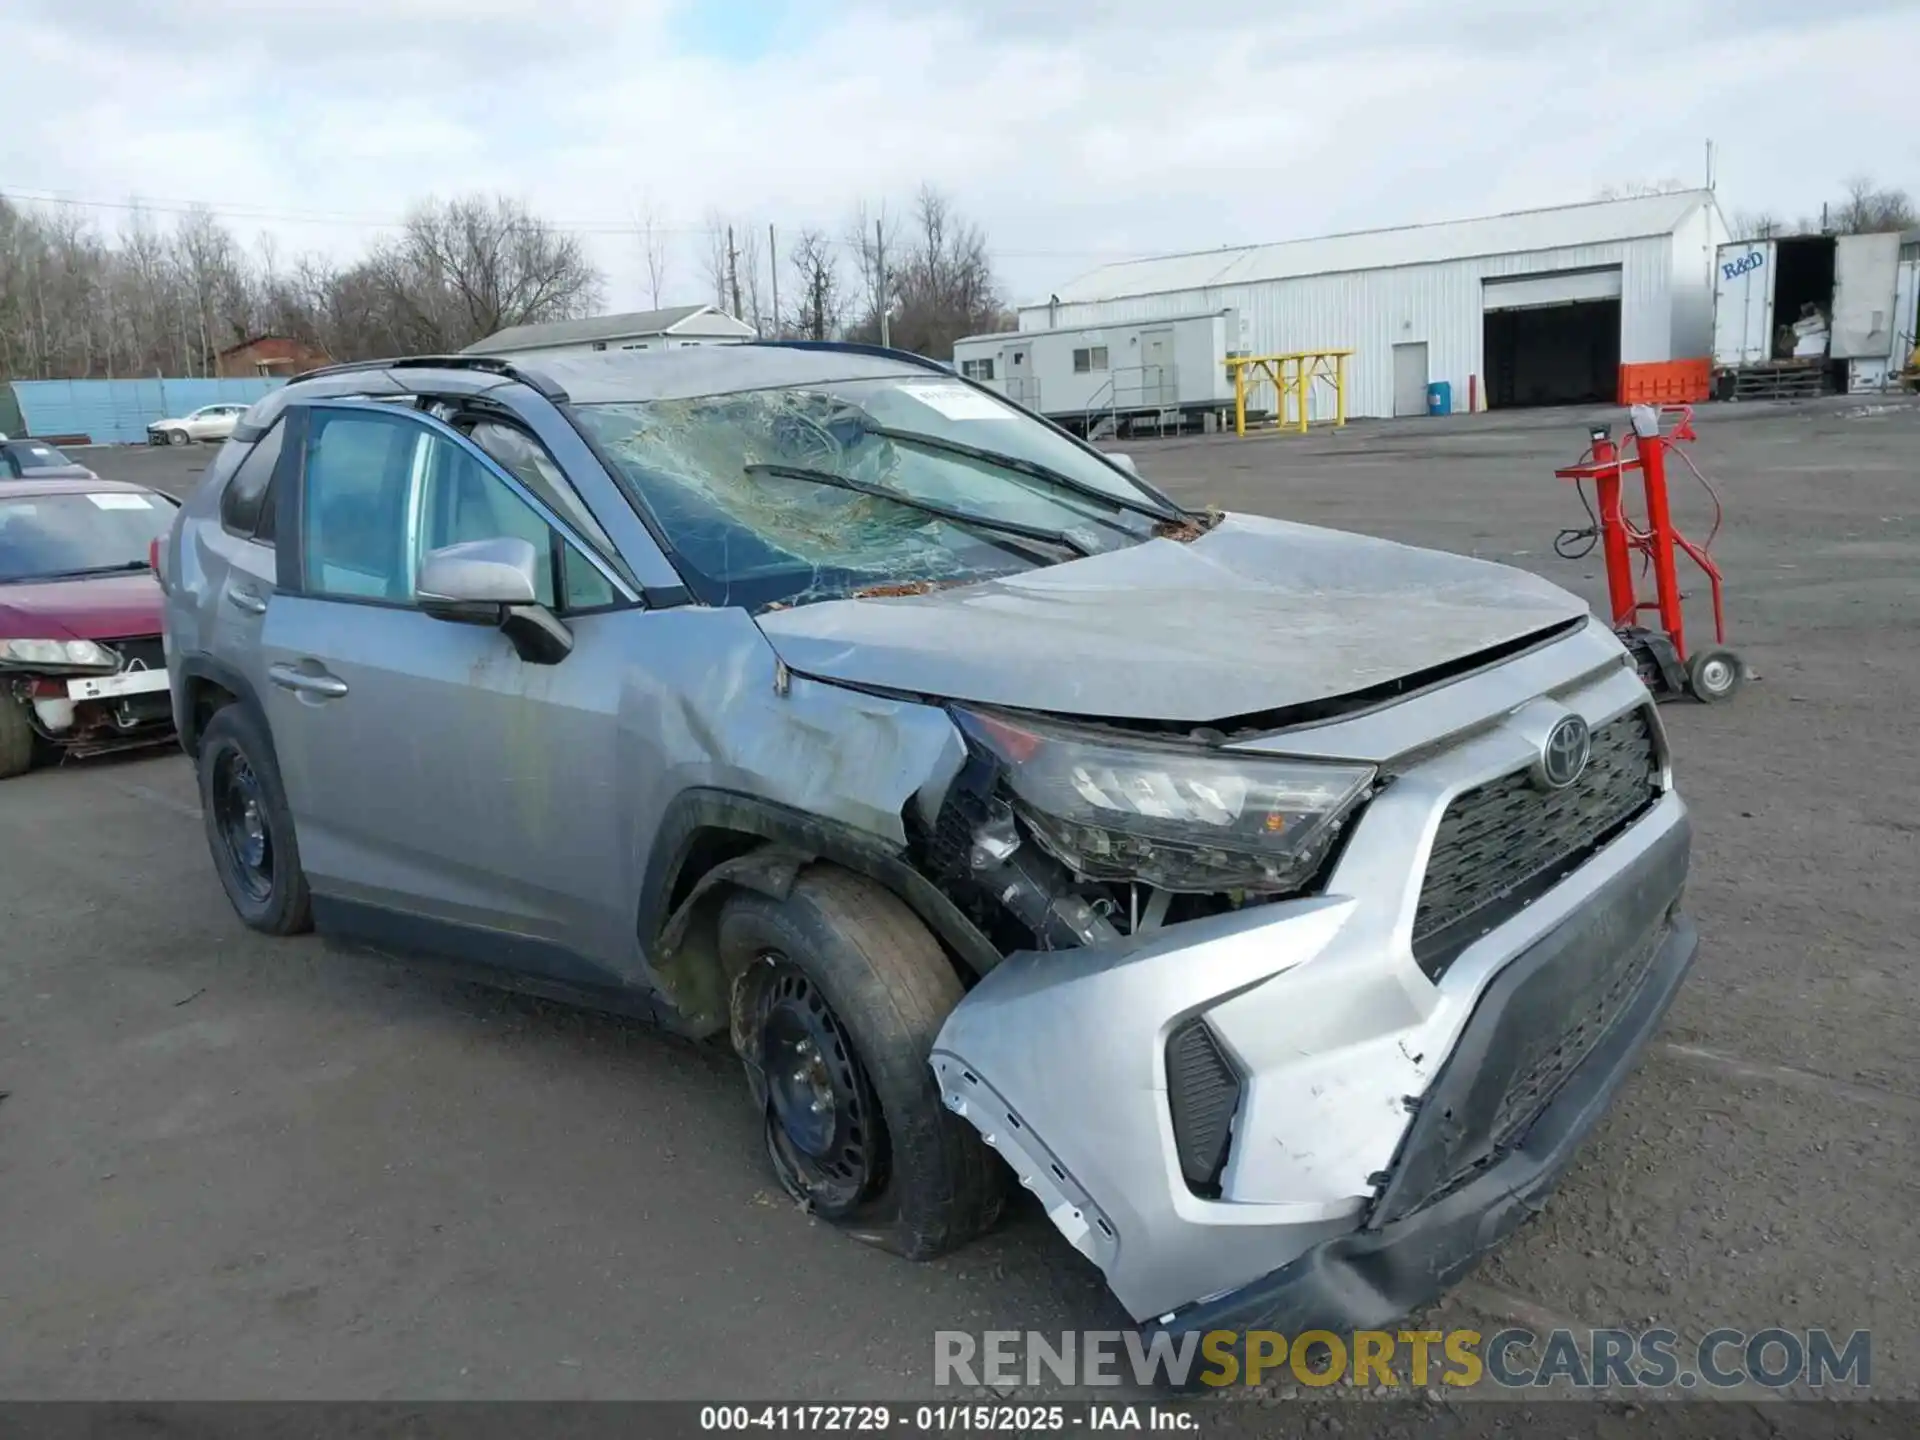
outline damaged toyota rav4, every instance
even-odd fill
[[[255,405],[173,527],[161,558],[172,710],[198,772],[212,862],[245,923],[475,966],[502,984],[632,1011],[735,1049],[779,1180],[819,1217],[913,1258],[941,1254],[991,1225],[1014,1184],[1027,1187],[1140,1323],[1166,1329],[1379,1325],[1432,1298],[1541,1203],[1667,1009],[1696,947],[1680,905],[1690,840],[1658,717],[1627,653],[1582,602],[1538,578],[1494,564],[1271,519],[1187,510],[1102,453],[939,365],[859,346],[758,345],[529,359],[426,357],[314,371]]]

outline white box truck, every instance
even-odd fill
[[[1729,242],[1717,250],[1713,353],[1716,397],[1728,399],[1797,398],[1880,384],[1903,367],[1913,347],[1915,286],[1907,257],[1920,256],[1920,245],[1896,232],[1860,235],[1815,235]]]

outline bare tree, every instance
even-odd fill
[[[1728,219],[1731,238],[1737,240],[1775,239],[1786,230],[1787,226],[1770,211],[1737,211]]]
[[[729,224],[725,216],[716,209],[709,209],[704,220],[704,245],[701,255],[701,270],[716,308],[730,314],[734,309],[729,284],[731,270],[728,237]]]
[[[762,226],[750,221],[742,221],[735,224],[736,263],[742,313],[738,317],[753,326],[757,333],[764,334],[771,332],[774,322],[765,300],[767,273],[763,259]]]
[[[221,350],[259,333],[281,333],[323,347],[341,359],[458,347],[508,325],[589,313],[600,283],[577,241],[558,234],[510,201],[472,198],[418,210],[403,232],[347,267],[307,256],[284,266],[270,238],[248,253],[218,219],[204,210],[187,213],[164,231],[139,209],[130,209],[116,237],[105,238],[76,211],[0,203],[0,376],[57,377],[214,374]]]
[[[1920,222],[1913,199],[1905,191],[1879,187],[1869,177],[1859,176],[1847,181],[1843,199],[1829,210],[1829,227],[1838,234],[1857,234],[1904,230],[1916,227]]]
[[[855,327],[863,337],[869,335],[877,342],[880,332],[879,317],[881,310],[892,305],[892,295],[881,293],[881,248],[897,262],[900,248],[898,226],[883,204],[873,212],[862,202],[856,205],[848,221],[843,245],[850,256],[858,279],[859,300]]]
[[[1007,319],[992,269],[984,232],[958,215],[944,194],[926,185],[917,194],[910,220],[886,241],[886,279],[892,344],[935,358],[949,359],[955,339],[1002,327]],[[878,313],[872,312],[852,329],[855,337],[869,342],[879,339]],[[872,259],[862,259],[863,273],[874,274]]]
[[[662,296],[666,285],[669,267],[668,233],[650,199],[642,206],[638,221],[642,257],[647,279],[650,309],[662,309]]]
[[[399,237],[378,248],[369,261],[400,338],[408,349],[424,352],[456,350],[508,327],[589,314],[599,301],[600,279],[578,239],[554,230],[512,199],[475,196],[417,207]]]
[[[803,339],[822,340],[838,337],[841,327],[845,302],[835,245],[821,230],[802,230],[789,252],[789,262],[796,298],[793,309],[795,328]]]

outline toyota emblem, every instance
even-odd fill
[[[1547,789],[1563,789],[1571,785],[1580,777],[1589,759],[1591,740],[1590,729],[1586,721],[1578,715],[1568,715],[1557,722],[1549,732],[1543,745],[1536,771],[1538,780]]]

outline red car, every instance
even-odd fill
[[[0,779],[21,774],[41,755],[86,755],[166,741],[173,733],[161,628],[162,594],[151,567],[155,541],[165,536],[178,508],[176,500],[138,485],[94,479],[23,479],[0,486]]]

